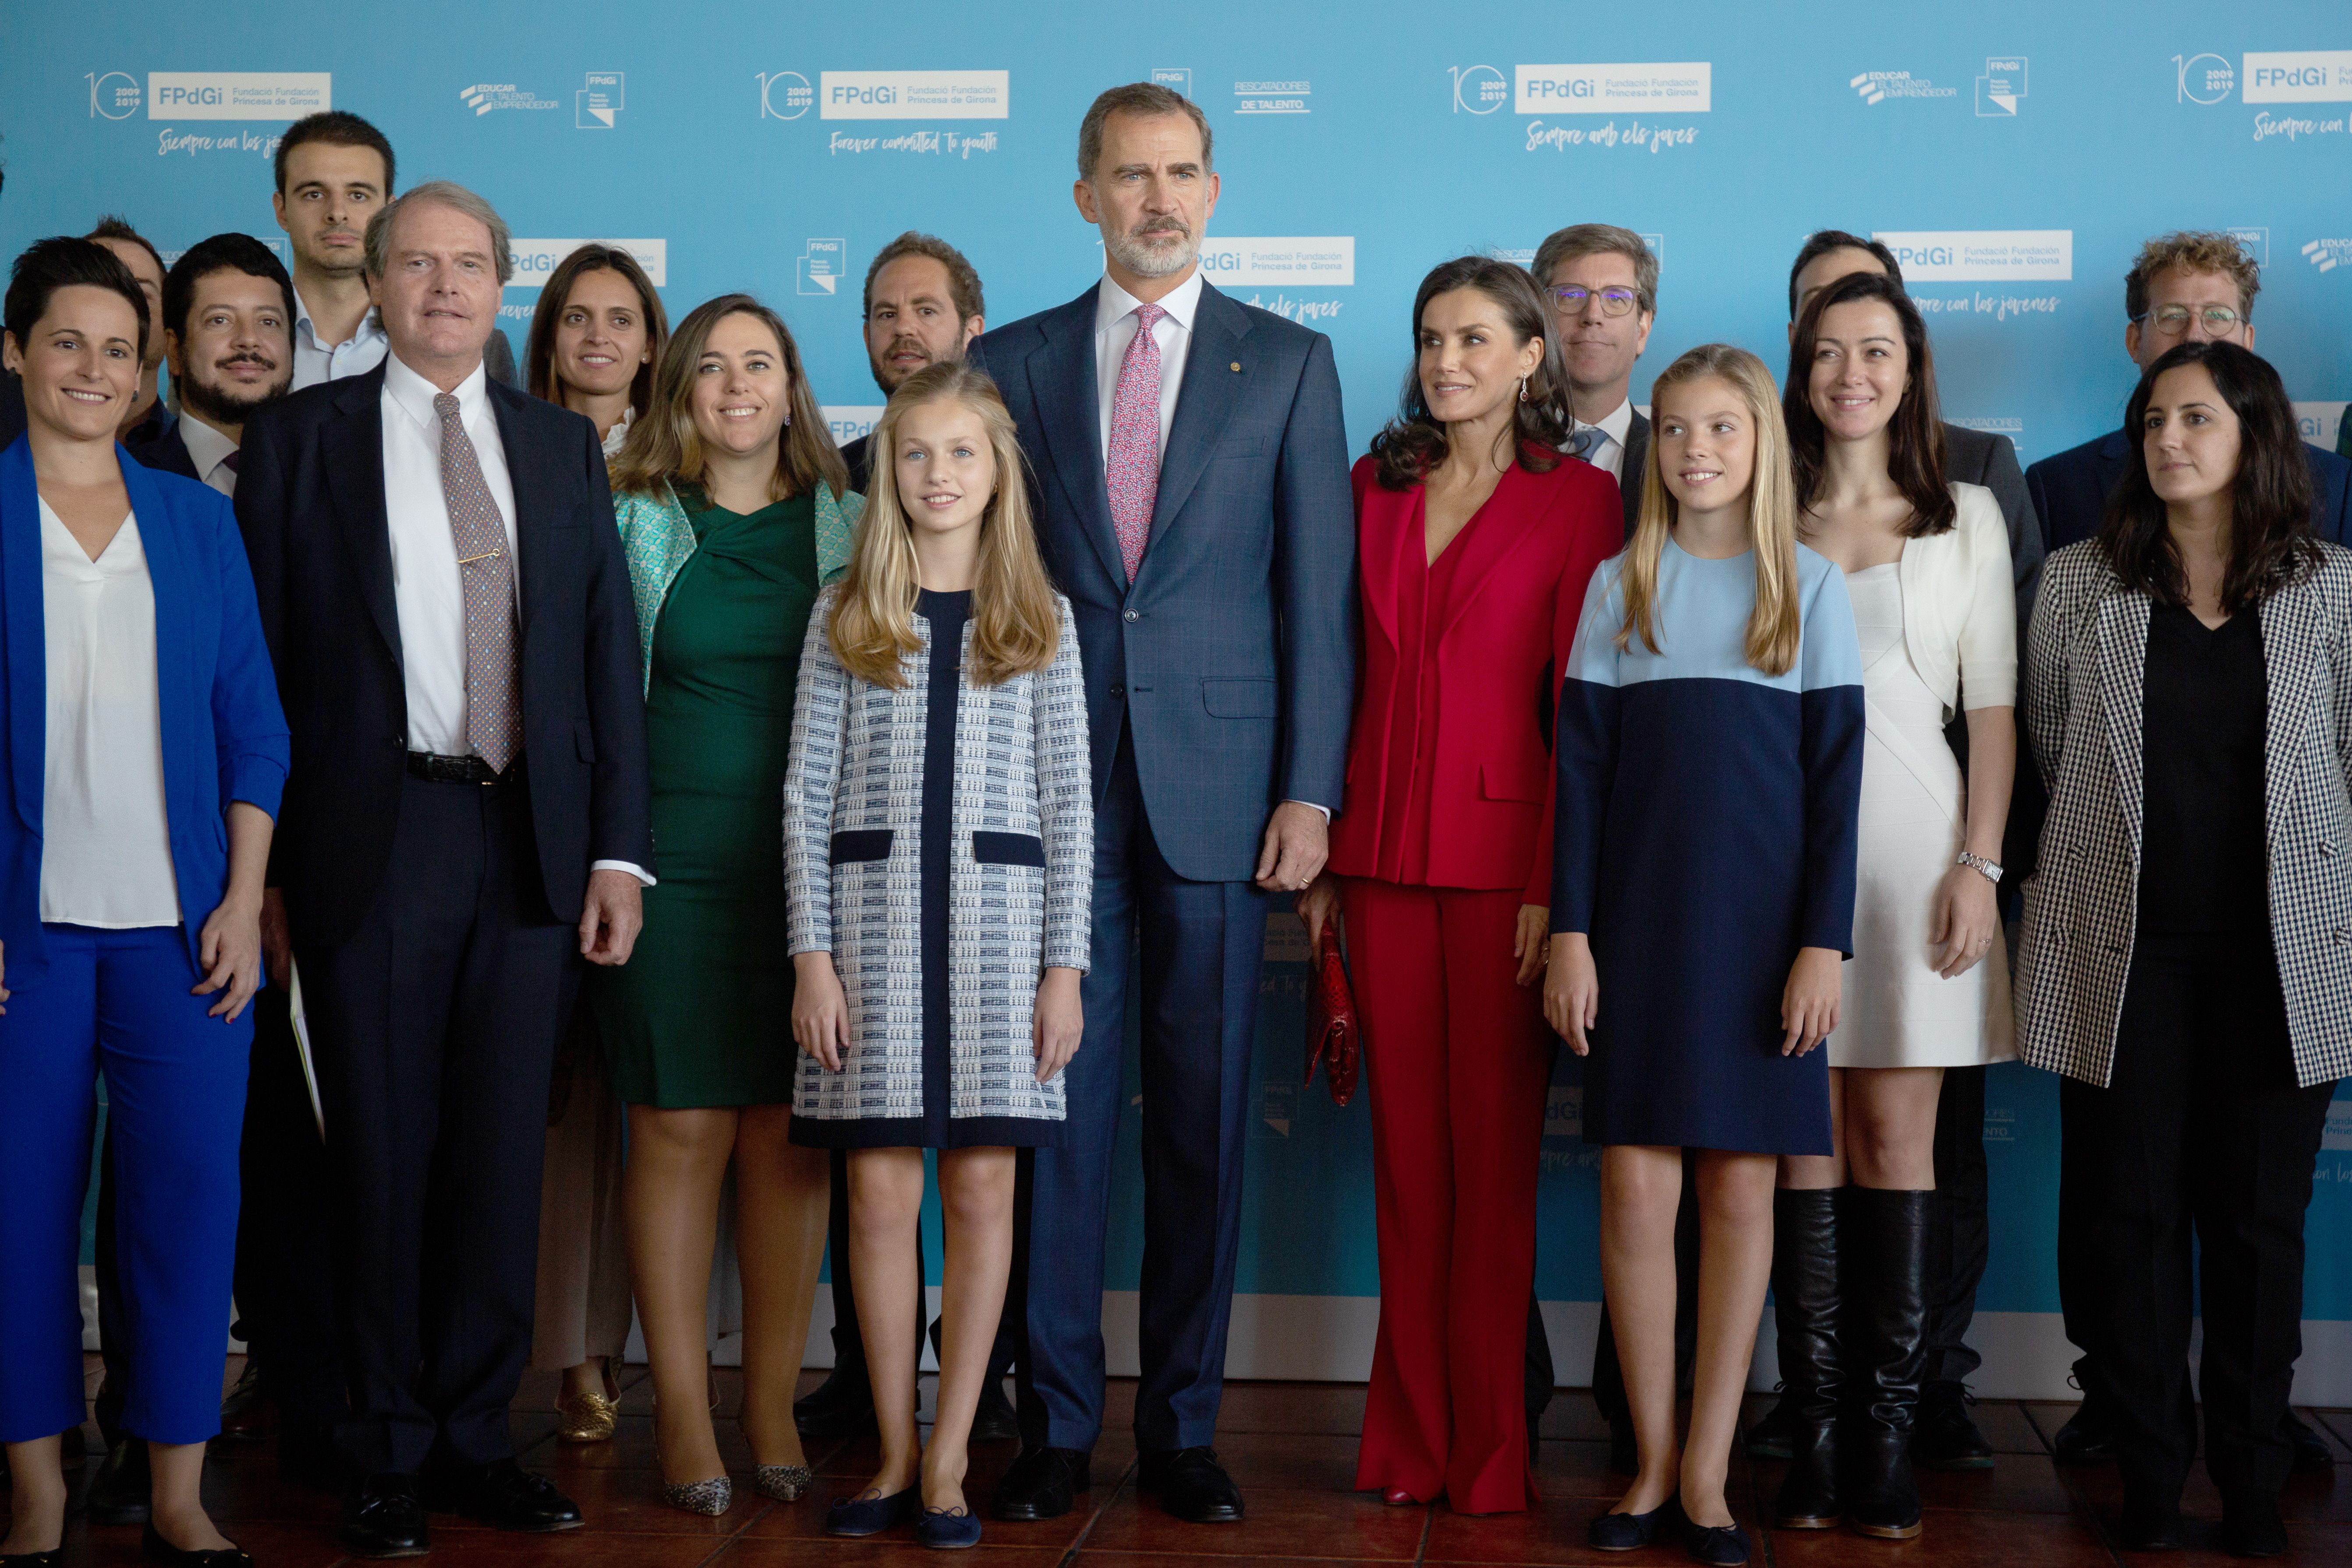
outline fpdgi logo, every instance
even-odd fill
[[[616,129],[616,115],[625,109],[625,78],[622,72],[585,72],[583,89],[575,93],[575,127],[581,129]]]
[[[814,238],[807,240],[803,255],[796,259],[796,292],[801,295],[835,296],[845,272],[845,244],[842,238]]]
[[[2177,101],[2193,102],[2203,105],[2218,104],[2227,100],[2235,86],[2235,72],[2229,60],[2222,57],[2207,52],[2186,57],[2177,55],[2171,58],[2176,67]]]
[[[1453,111],[1483,115],[1497,112],[1509,99],[1509,83],[1496,68],[1482,64],[1466,68],[1457,67],[1448,68],[1453,82]]]
[[[91,117],[121,121],[137,113],[142,100],[142,89],[136,79],[124,72],[111,71],[104,73],[86,73],[86,80],[89,85],[89,110]]]
[[[1984,73],[1976,79],[1976,112],[1979,117],[2015,118],[2020,101],[2027,96],[2027,60],[2025,57],[1987,57]]]
[[[798,120],[806,114],[814,102],[814,90],[807,78],[801,73],[787,70],[772,73],[759,73],[756,78],[761,89],[760,119],[772,118],[787,121]]]
[[[2301,247],[2301,252],[2320,273],[2327,273],[2341,266],[2352,264],[2352,238],[2323,238],[2311,241]]]
[[[2243,100],[2247,102],[2334,102],[2352,100],[2352,50],[2252,53],[2243,56]]]
[[[1192,97],[1192,74],[1190,68],[1152,68],[1149,79],[1152,84],[1166,87],[1189,100]]]

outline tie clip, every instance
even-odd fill
[[[462,556],[458,558],[457,563],[462,566],[484,560],[494,558],[502,553],[499,550],[488,552],[470,556]]]

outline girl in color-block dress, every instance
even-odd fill
[[[1685,353],[1655,383],[1653,441],[1634,542],[1592,577],[1559,710],[1552,958],[1546,1012],[1586,1063],[1585,1137],[1602,1146],[1602,1274],[1642,1458],[1636,1484],[1591,1531],[1602,1550],[1643,1545],[1675,1519],[1700,1562],[1742,1563],[1748,1551],[1722,1492],[1753,1330],[1769,1275],[1776,1156],[1830,1150],[1826,1059],[1812,1049],[1836,1026],[1840,963],[1851,946],[1864,719],[1858,646],[1841,574],[1798,543],[1786,437],[1771,375],[1751,353],[1714,344]],[[1675,1443],[1673,1228],[1685,1146],[1700,1151],[1699,1344],[1687,1456]]]
[[[990,380],[950,363],[923,370],[899,388],[873,432],[870,503],[844,579],[818,598],[803,658],[783,798],[788,922],[796,975],[792,1029],[802,1050],[791,1130],[795,1142],[847,1150],[852,1263],[881,1440],[881,1465],[862,1494],[835,1503],[828,1532],[859,1537],[909,1523],[926,1546],[970,1547],[982,1531],[962,1493],[968,1436],[986,1373],[1012,1260],[1014,1147],[1057,1143],[1066,1113],[1062,1070],[1082,1038],[1079,979],[1089,965],[1093,841],[1091,767],[1079,654],[1070,608],[1050,587],[1032,530],[1013,424]],[[914,1371],[921,1303],[916,1234],[928,1150],[936,1150],[945,1226],[940,1395],[930,1445],[918,1449]]]

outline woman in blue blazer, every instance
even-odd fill
[[[5,368],[22,374],[29,426],[0,457],[0,1442],[6,1443],[14,1502],[0,1563],[41,1568],[55,1562],[67,1503],[58,1435],[84,1418],[78,1231],[94,1133],[92,1082],[102,1071],[114,1123],[117,1238],[131,1339],[126,1430],[150,1444],[154,1497],[145,1551],[164,1563],[226,1568],[250,1562],[215,1530],[197,1496],[205,1441],[217,1430],[238,1192],[237,1158],[252,1025],[245,1006],[260,982],[259,903],[289,748],[241,541],[227,500],[203,485],[141,467],[112,436],[135,393],[149,322],[142,291],[120,261],[95,243],[63,237],[37,242],[16,261],[5,300]]]

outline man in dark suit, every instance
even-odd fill
[[[2231,236],[2217,233],[2183,231],[2147,241],[2126,280],[2125,351],[2141,373],[2168,350],[2187,341],[2227,341],[2252,350],[2256,332],[2250,313],[2260,287],[2259,269]],[[2119,429],[2045,458],[2028,470],[2027,481],[2051,552],[2095,535],[2108,499],[2133,458],[2132,434]],[[2335,543],[2352,541],[2352,461],[2307,442],[2305,448],[2314,481],[2313,531]]]
[[[336,1212],[336,1263],[351,1410],[336,1438],[352,1475],[341,1541],[361,1556],[411,1555],[427,1546],[425,1500],[513,1530],[576,1527],[578,1509],[514,1459],[506,1413],[529,1354],[546,1097],[559,1021],[568,1013],[581,959],[619,964],[634,944],[652,850],[636,626],[596,435],[586,419],[488,381],[481,359],[512,259],[507,227],[481,198],[451,184],[426,183],[371,219],[364,242],[389,353],[376,371],[310,388],[247,421],[236,499],[297,756],[272,853],[264,939],[278,955],[290,940],[318,1072]]]
[[[1038,1151],[1022,1184],[1030,1206],[1005,1310],[1027,1328],[1019,1383],[1024,1448],[993,1498],[1000,1518],[1041,1520],[1069,1510],[1102,1425],[1105,1366],[1100,1326],[1107,1201],[1121,1106],[1124,1021],[1131,991],[1141,992],[1145,1234],[1135,1416],[1143,1486],[1175,1517],[1200,1521],[1239,1520],[1244,1500],[1213,1453],[1238,1244],[1248,1077],[1268,891],[1296,896],[1323,868],[1329,812],[1339,809],[1354,679],[1354,530],[1339,381],[1328,339],[1208,288],[1198,268],[1199,242],[1219,192],[1206,117],[1181,94],[1141,83],[1109,89],[1092,105],[1080,131],[1076,202],[1104,240],[1105,276],[1076,300],[982,336],[970,352],[1003,388],[1032,468],[1032,493],[1045,563],[1072,604],[1085,661],[1096,799],[1093,967],[1086,982],[1087,1043],[1067,1070],[1069,1118],[1062,1148]]]
[[[1644,350],[1655,319],[1659,263],[1639,234],[1612,225],[1580,224],[1555,231],[1538,246],[1529,271],[1550,304],[1570,387],[1576,427],[1568,449],[1617,479],[1623,508],[1625,539],[1630,542],[1636,522],[1651,424],[1629,401],[1633,364]]]
[[[908,229],[883,247],[868,266],[863,302],[864,339],[874,380],[887,399],[912,375],[931,363],[961,360],[970,343],[985,330],[983,292],[978,273],[957,248],[936,237]],[[854,491],[866,494],[871,479],[866,436],[843,448]],[[845,1184],[835,1180],[836,1195]]]
[[[2211,231],[2183,231],[2146,241],[2126,279],[2124,347],[2141,372],[2184,341],[2226,341],[2253,348],[2252,308],[2260,287],[2260,268],[2231,235]],[[2063,1184],[2060,1196],[2059,1287],[2068,1336],[2082,1352],[2074,1365],[2084,1403],[2053,1439],[2056,1457],[2068,1462],[2094,1462],[2113,1458],[2110,1405],[2086,1325],[2096,1319],[2091,1303],[2102,1283],[2084,1264],[2093,1251],[2071,1237],[2082,1224]],[[2051,552],[2097,534],[2109,496],[2134,458],[2132,433],[2120,429],[2042,459],[2027,470],[2027,481]],[[2336,543],[2352,542],[2352,462],[2305,442],[2314,485],[2313,531]],[[2283,1426],[2301,1470],[2327,1469],[2334,1458],[2325,1441],[2290,1410]],[[2037,837],[2043,798],[2036,777],[2030,843]]]

